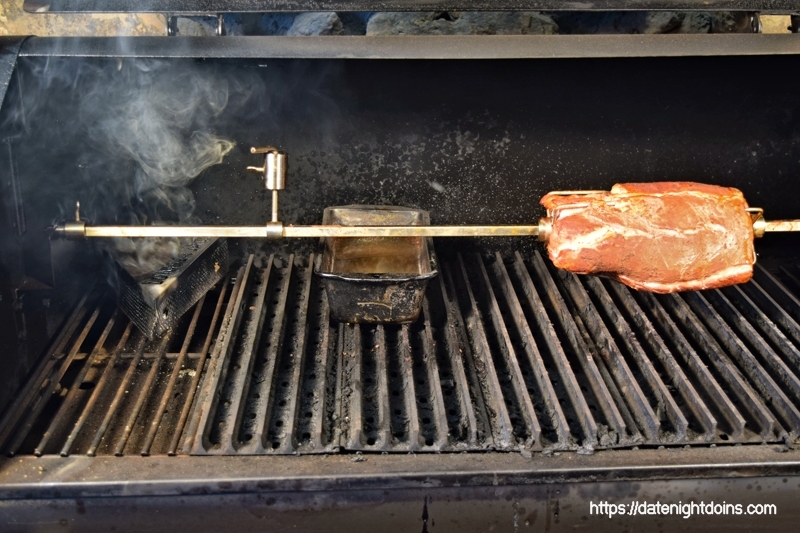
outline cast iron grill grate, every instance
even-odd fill
[[[204,297],[170,332],[149,342],[98,288],[83,299],[38,367],[6,413],[0,427],[0,442],[6,454],[196,454],[200,455],[330,453],[341,451],[410,452],[505,450],[590,450],[639,446],[795,442],[800,429],[800,267],[783,264],[770,271],[758,265],[751,283],[718,290],[660,296],[633,291],[615,282],[556,271],[539,253],[532,255],[456,255],[442,260],[440,276],[429,284],[420,321],[407,326],[332,324],[326,297],[312,267],[314,257],[253,257]]]

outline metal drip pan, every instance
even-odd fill
[[[319,267],[314,270],[321,277],[329,300],[332,318],[337,321],[351,323],[412,323],[419,317],[423,296],[429,280],[438,274],[432,239],[420,237],[356,237],[350,238],[328,238],[322,240],[323,251]],[[322,224],[351,226],[368,225],[430,225],[429,212],[410,208],[389,206],[355,205],[325,208]]]

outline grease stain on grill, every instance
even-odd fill
[[[794,442],[800,431],[800,268],[782,263],[768,270],[759,265],[752,283],[715,291],[659,296],[633,291],[615,282],[558,272],[538,255],[450,255],[441,259],[441,276],[428,285],[420,319],[409,325],[333,323],[323,286],[313,274],[315,256],[279,256],[248,261],[216,287],[163,338],[146,340],[99,290],[87,296],[3,420],[0,436],[3,452],[10,454],[142,453],[241,454],[324,454],[340,452],[449,452],[499,450],[523,452],[565,450],[591,453],[593,449],[651,446]]]

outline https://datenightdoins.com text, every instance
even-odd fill
[[[612,518],[616,516],[681,516],[686,519],[699,515],[718,516],[736,516],[757,515],[772,516],[777,515],[777,506],[773,504],[752,504],[708,501],[667,503],[644,501],[633,501],[622,503],[611,503],[607,501],[589,501],[589,507],[590,515]]]

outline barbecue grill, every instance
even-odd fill
[[[71,219],[77,201],[83,218],[100,225],[127,223],[131,211],[148,211],[146,195],[130,206],[137,174],[129,152],[109,152],[97,132],[109,131],[99,110],[115,110],[96,98],[143,79],[172,94],[183,94],[193,80],[225,81],[226,106],[199,126],[235,143],[220,164],[207,167],[189,183],[196,204],[189,224],[255,226],[269,219],[271,196],[245,169],[254,162],[250,146],[275,146],[290,156],[280,213],[286,227],[321,224],[325,208],[357,204],[406,206],[429,212],[432,225],[528,225],[545,215],[537,200],[551,190],[607,189],[616,182],[693,180],[739,188],[773,219],[796,218],[800,162],[797,35],[736,35],[315,37],[9,38],[2,41],[0,125],[3,213],[0,237],[0,333],[3,416],[0,420],[0,510],[6,529],[284,529],[561,530],[581,524],[597,529],[686,528],[683,517],[592,517],[588,501],[708,501],[777,504],[778,516],[693,516],[690,523],[710,530],[795,524],[800,469],[800,269],[796,236],[769,234],[758,241],[754,280],[724,289],[661,295],[634,291],[616,282],[556,270],[534,237],[435,237],[437,276],[427,281],[419,319],[407,324],[344,323],[333,320],[325,280],[314,274],[324,250],[309,239],[232,239],[201,245],[215,254],[210,262],[169,271],[179,289],[196,269],[211,269],[217,278],[171,308],[181,316],[164,331],[126,314],[120,294],[144,286],[109,275],[109,254],[92,242],[63,240],[45,229]],[[792,13],[787,1],[730,0],[703,4],[702,9]],[[52,2],[51,9],[99,10],[99,2]],[[694,9],[694,2],[645,2],[648,9]],[[597,2],[596,9],[644,7],[638,2]],[[481,2],[413,9],[486,9]],[[324,3],[326,9],[364,9],[354,1]],[[555,1],[522,2],[529,9],[558,9]],[[292,10],[321,8],[315,2],[295,2]]]

